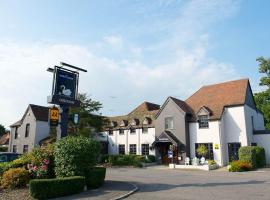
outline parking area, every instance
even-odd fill
[[[163,199],[170,200],[187,200],[208,199],[206,200],[217,199],[221,200],[224,199],[239,200],[243,199],[248,200],[253,200],[270,199],[270,170],[264,170],[241,173],[231,173],[224,171],[212,171],[208,172],[202,171],[193,171],[173,170],[163,167],[152,167],[150,168],[145,168],[141,169],[133,168],[115,168],[107,170],[107,179],[111,180],[128,181],[134,183],[139,187],[139,191],[127,198],[130,200],[165,200]]]

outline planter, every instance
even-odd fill
[[[218,164],[214,164],[209,166],[209,170],[214,170],[219,168],[219,165]]]
[[[176,168],[175,167],[175,164],[169,164],[169,168],[172,169]]]

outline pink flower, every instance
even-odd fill
[[[42,170],[46,171],[48,168],[48,166],[46,165],[42,165]]]
[[[48,165],[49,164],[49,160],[48,159],[44,159],[43,162],[44,164]]]
[[[38,166],[34,166],[33,169],[35,171],[39,170],[38,169]]]

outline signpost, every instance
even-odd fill
[[[82,69],[78,67],[65,63],[61,62],[61,66],[56,66],[53,68],[49,68],[46,70],[53,73],[53,78],[52,91],[51,96],[48,97],[48,103],[55,104],[60,106],[60,133],[58,133],[60,138],[67,136],[67,134],[69,115],[68,117],[70,107],[79,107],[81,102],[77,99],[78,93],[79,71],[87,72],[87,70]],[[56,114],[59,122],[59,109],[58,114],[54,106],[54,110],[53,107],[50,112],[50,122],[51,126],[56,125]],[[79,116],[76,118],[79,119]]]

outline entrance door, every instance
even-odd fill
[[[228,150],[229,162],[234,161],[232,160],[237,160],[239,159],[238,152],[239,148],[241,147],[241,143],[228,143]]]
[[[162,165],[163,164],[167,164],[165,165],[172,163],[172,158],[168,158],[168,152],[170,149],[170,145],[172,144],[168,143],[165,143],[159,146],[159,152],[161,156]],[[173,159],[175,164],[178,164],[179,160],[178,162],[178,150],[176,146],[173,150]]]

